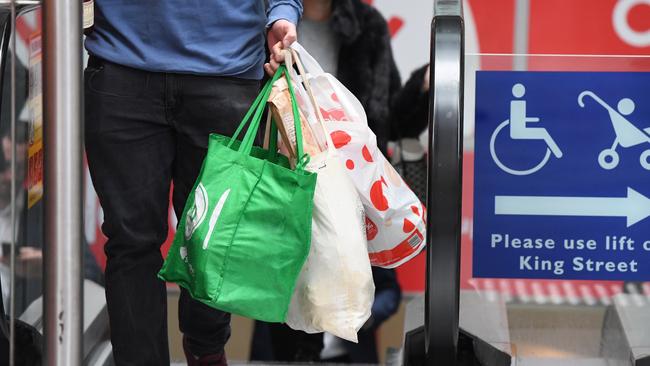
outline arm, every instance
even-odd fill
[[[391,40],[386,21],[377,11],[373,9],[376,15],[372,20],[376,34],[376,40],[375,50],[371,63],[371,82],[373,86],[370,93],[366,110],[368,118],[369,125],[377,137],[377,144],[380,151],[386,152],[387,144],[391,134],[390,115],[390,103],[400,83],[399,76],[392,53]]]
[[[286,20],[295,25],[297,24],[302,14],[303,9],[301,0],[270,0],[267,12],[267,28],[269,28],[277,21],[282,19]]]
[[[428,91],[423,90],[425,76],[428,65],[426,65],[413,72],[403,88],[394,97],[391,104],[391,128],[395,138],[410,137],[417,137],[426,127],[428,123]]]
[[[273,74],[284,60],[282,49],[287,48],[297,39],[296,26],[302,14],[302,0],[270,0],[267,12],[267,43],[271,54],[268,62],[264,66],[265,70],[269,75]]]

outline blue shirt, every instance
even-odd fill
[[[85,46],[89,53],[118,64],[149,71],[228,76],[261,80],[266,47],[265,28],[278,19],[285,19],[296,24],[302,14],[302,0],[270,0],[265,14],[264,0],[95,0],[95,29],[86,39]]]

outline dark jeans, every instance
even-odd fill
[[[174,187],[172,199],[176,216],[180,218],[188,195],[198,174],[207,149],[208,135],[213,132],[228,135],[232,134],[259,90],[259,81],[233,78],[147,72],[113,64],[92,57],[85,72],[85,133],[87,158],[93,182],[104,211],[103,233],[109,238],[105,248],[107,259],[105,281],[114,357],[117,365],[169,365],[165,284],[156,277],[163,261],[160,249],[168,234],[168,209],[171,182]],[[215,310],[191,298],[186,291],[181,291],[179,306],[180,328],[187,340],[191,351],[198,356],[221,352],[230,335],[230,314]]]
[[[268,323],[271,344],[273,348],[273,361],[289,363],[293,362],[304,363],[320,362],[320,354],[323,348],[323,333],[310,334],[300,331],[293,330],[285,324],[277,323]]]

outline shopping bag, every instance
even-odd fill
[[[361,198],[366,214],[366,231],[368,243],[368,252],[372,265],[388,268],[397,267],[417,255],[425,246],[425,228],[426,212],[425,207],[377,147],[376,136],[368,127],[366,115],[359,100],[333,76],[325,72],[303,47],[296,42],[291,46],[298,54],[306,69],[320,113],[324,118],[325,126]],[[313,109],[298,96],[298,102],[311,124],[317,122]]]
[[[316,174],[305,171],[309,158],[303,154],[299,118],[296,114],[297,151],[299,159],[294,170],[290,168],[288,160],[277,153],[274,145],[268,150],[252,147],[272,84],[287,70],[282,65],[256,99],[232,138],[214,134],[210,136],[208,152],[193,190],[189,196],[170,251],[159,274],[160,278],[186,288],[194,298],[214,308],[246,317],[271,322],[284,322],[297,278],[309,252],[311,233],[313,198],[316,182]],[[236,139],[250,119],[250,126],[241,142]]]
[[[339,153],[334,147],[331,137],[326,133],[322,118],[318,118],[318,123],[313,126],[314,130],[320,130],[325,139],[327,149],[312,156],[306,170],[319,174],[315,192],[312,225],[311,249],[300,275],[290,304],[286,322],[289,327],[309,333],[327,332],[352,342],[357,342],[357,333],[370,316],[374,297],[374,284],[367,249],[367,243],[365,235],[364,209],[356,189],[339,158]],[[288,82],[290,92],[293,93],[292,83],[301,95],[311,95],[309,81],[305,78],[304,84]],[[298,80],[298,75],[290,69],[290,80]],[[292,64],[292,57],[288,53],[285,57],[287,64]],[[294,57],[299,70],[303,70],[299,59]],[[294,124],[285,118],[284,124]],[[316,103],[312,95],[309,100]]]
[[[399,139],[398,146],[398,161],[393,163],[393,165],[405,182],[422,202],[426,201],[427,179],[427,157],[418,140],[410,138]]]

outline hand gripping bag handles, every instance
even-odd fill
[[[325,125],[346,167],[346,171],[352,180],[362,200],[366,214],[366,228],[370,260],[372,265],[387,268],[397,267],[417,255],[425,246],[425,207],[379,150],[376,143],[376,137],[367,124],[367,117],[359,100],[333,76],[325,72],[303,47],[296,42],[291,46],[299,55],[307,71],[319,110],[324,118]]]
[[[275,146],[267,150],[253,146],[272,83],[287,71],[282,65],[272,79],[265,86],[247,113],[232,139],[214,134],[210,136],[208,151],[194,188],[189,196],[171,248],[159,275],[161,279],[175,283],[187,289],[194,298],[214,308],[251,318],[271,322],[284,322],[297,278],[309,252],[310,245],[313,199],[316,182],[316,174],[306,171],[305,167],[309,159],[303,152],[302,141],[297,105],[292,99],[299,161],[292,171],[288,160],[277,154]],[[235,140],[250,119],[250,124],[242,141]]]
[[[318,123],[314,128],[322,130],[327,146],[326,150],[312,157],[306,169],[318,173],[318,178],[314,199],[311,247],[309,255],[298,280],[294,294],[290,304],[286,322],[291,328],[309,333],[328,332],[339,337],[357,343],[357,333],[370,316],[374,297],[374,284],[367,249],[363,206],[354,185],[348,176],[331,139],[326,132],[321,117],[316,113]],[[304,76],[304,72],[299,59],[294,55],[297,66],[303,76],[304,87],[297,81],[301,79],[290,68],[300,100],[307,99],[315,103],[309,82]],[[292,64],[292,58],[288,52],[285,55],[287,64]]]

